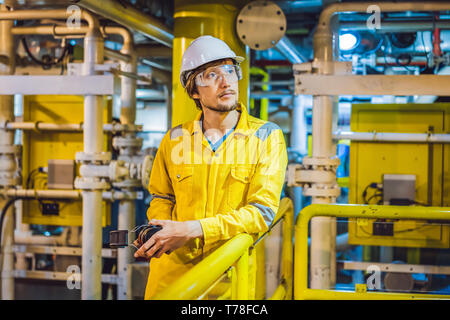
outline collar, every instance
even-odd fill
[[[235,134],[240,134],[245,136],[249,135],[248,114],[246,107],[243,104],[239,103],[237,108],[235,109],[239,111],[240,111],[241,114],[238,123],[235,128],[234,131]],[[195,134],[196,133],[202,133],[201,121],[203,112],[199,111],[196,116],[190,127],[189,125],[188,131],[189,129],[191,135]]]

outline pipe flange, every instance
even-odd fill
[[[109,177],[111,181],[120,181],[129,177],[130,173],[129,169],[126,162],[122,160],[116,160],[111,162],[109,166]]]
[[[336,177],[335,173],[331,171],[319,170],[297,170],[295,176],[295,182],[299,184],[306,183],[311,183],[326,184],[335,183],[336,181]]]
[[[146,155],[143,160],[142,162],[141,169],[141,181],[142,185],[144,188],[148,188],[149,184],[150,176],[154,160],[154,159],[153,155]]]
[[[335,170],[322,170],[326,168],[326,167],[314,165],[315,166],[308,166],[297,164],[289,164],[287,172],[287,182],[288,186],[293,187],[301,187],[305,185],[312,184],[332,184],[336,183],[336,174]]]
[[[340,164],[340,160],[338,157],[328,158],[308,157],[304,157],[303,160],[303,165],[308,166],[317,166],[334,167],[338,167]]]
[[[143,129],[143,125],[128,124],[112,123],[111,126],[111,131],[112,133],[121,132],[141,132]]]
[[[6,119],[4,120],[0,120],[0,129],[5,130],[7,130],[8,123],[12,122],[11,121]]]
[[[118,182],[112,182],[112,186],[114,187],[121,188],[126,188],[141,187],[141,180],[133,179],[128,179],[130,180],[125,180]]]
[[[305,196],[320,197],[333,198],[337,198],[340,194],[340,187],[337,186],[339,185],[331,185],[333,186],[324,185],[320,186],[320,185],[307,186],[305,185],[303,189],[303,195]]]
[[[299,185],[296,180],[296,174],[297,170],[303,170],[304,166],[300,164],[289,164],[287,168],[286,177],[287,185],[290,187],[301,186],[303,185]]]
[[[112,157],[112,156],[110,152],[90,153],[81,152],[77,152],[75,156],[76,162],[84,162],[91,163],[98,162],[106,164],[110,162]]]
[[[143,200],[144,198],[144,192],[140,191],[116,191],[112,190],[110,191],[104,191],[102,195],[103,200],[111,201],[122,200]]]
[[[143,142],[143,138],[131,137],[114,137],[112,143],[114,148],[124,148],[129,147],[142,148]]]
[[[9,177],[3,176],[5,177],[0,177],[0,186],[3,187],[13,187],[18,185],[19,183],[20,185],[20,178],[16,177]]]
[[[20,154],[21,150],[21,146],[19,145],[0,145],[0,154]]]
[[[110,189],[111,186],[110,186],[109,182],[104,179],[91,178],[81,177],[77,177],[75,180],[74,185],[76,189],[85,190],[101,190]]]

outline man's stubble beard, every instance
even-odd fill
[[[210,110],[222,113],[230,112],[234,110],[238,107],[238,101],[236,100],[234,104],[230,106],[227,105],[219,104],[215,107],[213,107],[206,105],[204,107]]]

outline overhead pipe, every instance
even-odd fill
[[[85,26],[80,27],[75,29],[64,26],[36,26],[32,27],[13,27],[12,31],[14,35],[42,35],[65,36],[69,35],[74,36],[78,35],[81,39],[88,32],[89,28]],[[164,84],[171,83],[171,66],[160,63],[143,58],[141,63],[152,67],[152,76],[158,81]],[[167,54],[167,51],[173,51],[169,48],[160,46],[156,46],[154,50],[150,47],[145,46],[141,46],[139,50],[135,52],[136,57],[142,57],[158,56],[162,54]],[[108,58],[129,63],[133,59],[130,56],[121,52],[107,48],[104,48],[104,55]],[[104,34],[114,34],[113,29],[117,27],[103,27],[102,30]],[[148,53],[146,51],[148,47]]]
[[[139,44],[141,45],[136,45],[135,49],[136,53],[139,57],[157,57],[172,58],[172,55],[173,51],[171,48],[164,46],[159,46],[151,44]]]
[[[25,232],[15,232],[14,236],[14,240],[15,244],[19,244],[42,245],[52,245],[57,246],[57,245],[61,246],[66,243],[68,234],[69,228],[66,227],[60,235],[49,236],[41,235],[31,235],[31,231]]]
[[[250,98],[255,99],[275,99],[292,98],[294,95],[294,93],[287,92],[283,91],[277,91],[274,90],[270,91],[252,91],[250,94]]]
[[[37,121],[35,122],[7,122],[0,125],[0,129],[11,130],[24,130],[47,131],[54,131],[75,132],[79,132],[83,131],[83,123],[77,124],[64,124],[46,123]],[[129,125],[117,123],[108,123],[103,125],[103,132],[120,132],[139,131],[142,129],[142,125]]]
[[[118,51],[107,48],[104,48],[105,57],[106,57],[113,60],[122,61],[128,63],[130,63],[132,59],[133,58],[128,55],[126,55]]]
[[[388,33],[399,32],[397,33],[408,32],[431,31],[435,28],[446,30],[450,29],[450,20],[426,21],[422,20],[392,21],[388,21],[382,20],[380,21],[382,28],[377,30],[378,33]],[[362,21],[339,21],[339,30],[344,31],[363,31],[367,30],[367,24],[366,20]]]
[[[421,133],[397,133],[375,132],[343,132],[340,131],[333,133],[333,139],[339,140],[344,139],[355,141],[392,142],[399,142],[422,143],[450,143],[450,134],[443,134]]]
[[[154,18],[139,11],[130,5],[128,6],[121,2],[113,0],[104,0],[100,1],[96,0],[72,0],[71,2],[75,3],[99,15],[116,22],[130,29],[138,31],[151,39],[171,48],[174,37],[172,31],[165,25]]]
[[[172,66],[162,63],[151,60],[144,58],[145,59],[141,59],[141,62],[146,65],[150,66],[150,67],[159,69],[165,71],[169,71],[169,73],[172,69]]]
[[[29,20],[52,19],[57,19],[66,20],[71,17],[72,13],[64,9],[54,9],[50,10],[24,10],[2,11],[0,13],[0,20]],[[99,26],[98,22],[88,11],[84,10],[80,10],[80,18],[88,23],[88,28],[92,30],[93,29]],[[76,30],[76,27],[71,29]]]
[[[321,12],[317,29],[314,35],[314,60],[324,63],[318,69],[317,74],[330,74],[331,72],[326,66],[334,60],[333,33],[331,19],[335,14],[342,13],[361,12],[366,13],[367,7],[375,5],[383,12],[424,11],[445,11],[450,9],[450,3],[430,2],[416,3],[418,2],[403,2],[399,3],[393,2],[359,2],[357,3],[334,3],[328,6]],[[330,219],[334,219],[329,217],[315,217],[311,222],[311,288],[324,289],[330,288],[332,284],[333,270],[335,270],[335,259],[331,258],[335,252],[335,237],[329,237],[335,231]],[[333,156],[332,132],[333,114],[333,96],[314,96],[313,107],[313,124],[312,155],[316,158],[329,158]],[[329,203],[331,199],[312,197],[312,203]],[[379,27],[383,28],[383,24]]]
[[[82,198],[81,191],[77,190],[65,190],[53,189],[49,190],[31,189],[18,189],[10,188],[3,192],[3,194],[10,198],[15,198],[42,199],[50,199],[81,200]],[[132,200],[140,198],[138,192],[122,191],[102,191],[102,199],[107,201],[126,200]]]
[[[323,1],[321,0],[301,0],[299,1],[281,1],[277,3],[283,10],[286,14],[303,12],[308,9],[308,12],[318,10],[323,6]],[[329,3],[329,0],[325,1]]]
[[[428,11],[432,12],[437,11],[446,11],[450,9],[450,4],[445,2],[370,2],[348,2],[344,3],[333,3],[326,7],[320,14],[318,26],[325,30],[330,29],[330,22],[333,15],[341,13],[353,13],[357,12],[362,13],[366,13],[368,7],[375,5],[380,9],[380,12],[394,12],[415,11],[413,12],[422,11]],[[383,25],[381,25],[381,29],[383,29]]]
[[[289,38],[285,36],[279,40],[275,47],[275,48],[293,64],[296,64],[306,62],[308,59],[300,53],[297,50],[293,44],[289,39]]]

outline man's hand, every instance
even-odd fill
[[[134,255],[134,257],[142,257],[148,259],[153,257],[160,258],[164,253],[168,254],[182,246],[190,239],[199,238],[203,238],[203,231],[199,221],[189,221],[181,222],[169,220],[150,220],[150,225],[159,225],[163,229],[157,232],[146,242],[138,249]]]

